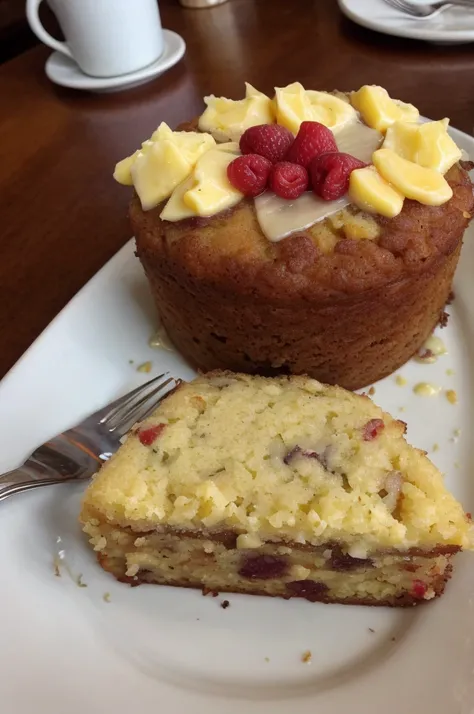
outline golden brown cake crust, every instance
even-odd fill
[[[453,199],[439,207],[429,207],[406,199],[402,213],[394,219],[376,218],[381,232],[377,240],[347,239],[343,228],[335,232],[333,244],[323,251],[318,237],[322,229],[320,223],[274,244],[267,240],[260,229],[252,201],[243,200],[235,209],[208,219],[190,219],[173,224],[159,219],[163,205],[144,213],[136,196],[131,202],[130,216],[137,243],[137,253],[145,269],[161,319],[175,345],[190,362],[204,371],[221,368],[252,373],[305,373],[326,383],[336,383],[350,389],[360,388],[391,373],[413,355],[434,328],[446,302],[459,256],[463,234],[474,206],[471,182],[467,173],[457,164],[445,175],[454,191]]]

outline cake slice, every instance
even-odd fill
[[[443,593],[455,552],[474,547],[473,527],[470,518],[444,486],[442,475],[422,452],[405,443],[405,424],[384,412],[368,398],[301,376],[266,378],[219,371],[180,385],[148,419],[133,429],[123,446],[102,468],[86,491],[80,519],[102,566],[120,581],[132,584],[151,583],[285,597],[303,597],[310,601],[399,606],[417,605]]]

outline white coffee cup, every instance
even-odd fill
[[[84,73],[96,77],[112,77],[130,73],[147,66],[159,58],[163,50],[163,36],[157,0],[47,0],[56,15],[67,42],[57,41],[45,30],[39,18],[39,7],[42,0],[27,0],[26,8],[28,21],[33,31],[42,42],[74,60]]]

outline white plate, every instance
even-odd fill
[[[338,0],[339,7],[344,14],[356,23],[373,30],[386,34],[438,43],[455,44],[467,43],[474,41],[474,6],[472,11],[461,7],[454,7],[446,9],[431,19],[421,20],[407,16],[406,14],[391,7],[382,0]]]
[[[116,582],[98,567],[76,523],[83,486],[63,484],[0,502],[0,611],[2,615],[0,656],[1,714],[99,714],[161,711],[172,714],[346,714],[467,714],[473,711],[474,560],[468,553],[458,556],[454,576],[443,599],[414,610],[399,610],[315,604],[230,594],[228,610],[219,606],[225,596],[203,597],[199,591],[158,587],[129,588]],[[0,384],[0,470],[13,467],[36,445],[150,375],[137,373],[136,365],[152,359],[153,374],[168,368],[177,376],[189,378],[193,373],[177,354],[149,348],[147,343],[156,323],[146,281],[129,242],[69,304]],[[408,439],[431,452],[435,441],[441,447],[431,457],[447,475],[447,483],[468,510],[474,510],[474,488],[470,432],[473,424],[472,365],[474,342],[474,231],[468,233],[455,285],[456,295],[448,327],[440,332],[450,352],[430,367],[411,362],[399,371],[409,380],[406,387],[397,386],[393,376],[376,385],[375,401],[408,421]],[[414,396],[412,386],[423,379],[459,391],[459,404],[451,405],[443,394],[432,399]],[[454,130],[452,134],[461,147],[474,154],[474,140]],[[61,577],[55,577],[52,560],[61,549],[66,553]],[[313,661],[306,665],[300,658],[310,649]],[[75,581],[80,572],[87,587],[81,589]],[[110,603],[102,598],[110,592]]]
[[[176,64],[183,56],[186,48],[184,40],[175,32],[168,30],[163,30],[164,49],[162,55],[153,63],[137,71],[124,75],[105,78],[94,77],[84,74],[74,60],[57,51],[52,53],[46,62],[45,71],[49,79],[59,85],[76,89],[98,92],[112,92],[131,88],[154,79]]]

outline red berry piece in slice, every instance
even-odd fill
[[[365,163],[348,154],[337,152],[323,153],[312,160],[310,167],[310,172],[313,191],[319,196],[325,200],[335,200],[342,197],[348,191],[350,175],[353,170],[366,166]]]
[[[285,161],[274,164],[269,179],[269,187],[280,197],[289,200],[293,200],[301,196],[308,187],[309,181],[308,171],[302,166]]]
[[[151,446],[165,428],[166,424],[159,424],[154,426],[143,428],[138,431],[138,436],[140,443],[146,446]]]
[[[294,136],[289,130],[282,126],[275,124],[263,124],[248,128],[242,135],[240,141],[240,149],[243,155],[252,154],[257,154],[266,158],[273,163],[281,161],[294,141]]]
[[[421,580],[415,579],[412,584],[412,595],[416,598],[423,599],[427,591],[427,587],[425,583]]]
[[[232,186],[248,197],[254,197],[259,195],[265,190],[272,166],[271,162],[262,156],[255,154],[249,154],[245,156],[239,156],[230,163],[227,168],[227,175]]]
[[[294,141],[285,157],[285,160],[308,168],[315,157],[323,153],[333,152],[337,152],[337,145],[333,133],[324,125],[318,122],[310,121],[303,121],[297,135]]]
[[[368,421],[365,425],[363,429],[363,441],[372,441],[384,430],[385,426],[383,420],[376,418]]]

